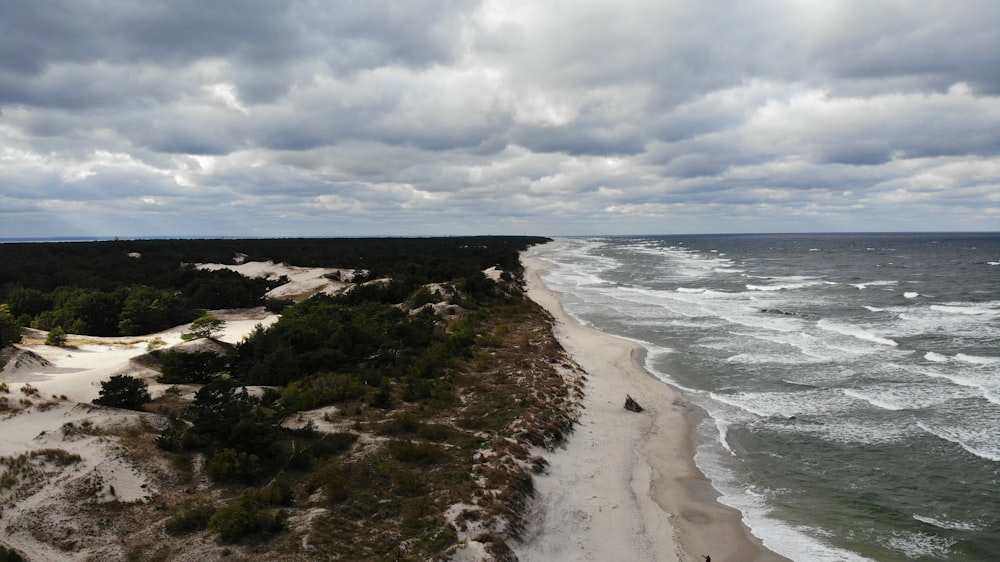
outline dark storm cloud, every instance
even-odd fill
[[[0,16],[0,64],[5,69],[28,76],[41,74],[47,66],[68,63],[82,64],[105,60],[121,63],[179,64],[202,57],[234,57],[242,61],[270,61],[287,59],[304,48],[294,21],[289,17],[284,3],[265,0],[249,0],[238,4],[181,0],[166,3],[132,2],[115,2],[100,0],[58,0],[43,2],[13,0],[4,4]]]
[[[852,0],[827,8],[825,31],[815,42],[812,58],[823,66],[835,77],[880,82],[903,76],[917,78],[924,88],[945,90],[957,82],[964,82],[980,93],[994,95],[1000,94],[1000,73],[996,72],[996,53],[1000,51],[1000,35],[996,31],[996,22],[1000,21],[1000,4],[988,1],[951,2],[943,1],[922,2],[918,7],[909,2],[867,2]]]
[[[498,0],[354,1],[142,2],[95,0],[36,2],[14,0],[0,4],[0,201],[21,213],[4,215],[1,236],[58,224],[101,235],[144,226],[158,234],[199,217],[232,234],[366,234],[532,231],[542,233],[657,231],[665,224],[684,230],[864,228],[877,216],[938,229],[997,228],[1000,161],[1000,3],[984,0],[956,2],[758,0],[725,3],[653,0]]]

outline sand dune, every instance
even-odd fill
[[[9,473],[15,462],[23,466],[13,484],[0,490],[0,533],[5,544],[25,554],[29,560],[127,559],[113,531],[93,527],[91,511],[111,502],[146,503],[157,491],[156,478],[136,464],[119,445],[119,435],[131,425],[161,426],[167,421],[156,415],[91,405],[91,401],[99,396],[101,382],[117,374],[126,374],[153,381],[154,372],[130,361],[145,353],[153,340],[162,350],[181,343],[187,324],[158,333],[139,337],[112,337],[70,336],[65,347],[44,346],[45,331],[25,330],[26,342],[0,373],[0,453],[0,474]],[[227,322],[219,339],[236,344],[258,324],[270,324],[278,318],[260,309],[244,311],[213,311]]]

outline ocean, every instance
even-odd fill
[[[557,265],[542,276],[547,287],[563,293],[565,310],[583,324],[639,343],[647,349],[648,372],[682,391],[694,405],[696,462],[721,494],[720,501],[741,511],[748,526],[771,549],[796,561],[998,560],[1000,556],[1000,233],[949,234],[863,234],[674,236],[563,238],[539,249],[538,257]]]

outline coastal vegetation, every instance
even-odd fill
[[[93,404],[134,410],[141,410],[142,406],[151,400],[146,384],[142,380],[126,375],[112,375],[109,380],[102,382],[99,398],[93,400]]]
[[[118,328],[126,311],[145,331],[183,312],[192,324],[184,346],[162,348],[150,341],[149,352],[137,362],[156,371],[155,381],[117,375],[103,383],[98,404],[137,409],[158,415],[163,422],[143,425],[124,440],[133,455],[161,456],[177,467],[178,487],[160,483],[159,512],[138,506],[118,506],[145,512],[163,532],[163,546],[175,537],[206,537],[250,557],[283,556],[322,560],[329,552],[350,560],[421,560],[443,558],[475,543],[497,561],[512,558],[506,541],[521,532],[523,507],[533,491],[532,474],[546,470],[541,451],[555,447],[573,427],[582,390],[582,373],[569,361],[551,334],[548,314],[522,294],[518,252],[542,239],[512,238],[358,241],[361,247],[335,260],[319,251],[323,241],[309,240],[299,249],[274,241],[211,241],[212,253],[184,254],[191,240],[168,252],[189,281],[197,277],[189,263],[230,262],[239,254],[274,261],[281,259],[356,271],[347,289],[337,295],[319,293],[282,302],[280,319],[267,327],[259,326],[235,346],[214,341],[223,323],[186,290],[146,276],[129,280],[140,284],[109,289],[123,296]],[[17,318],[35,323],[47,313],[70,316],[52,294],[91,295],[99,284],[95,273],[88,278],[82,259],[80,277],[92,280],[92,287],[6,285],[4,295],[15,296]],[[143,255],[137,262],[156,252],[116,242],[98,246]],[[270,282],[259,278],[252,304],[263,307]],[[174,385],[150,401],[146,383]],[[54,306],[48,309],[26,307],[30,294]],[[226,309],[248,301],[215,301]],[[256,244],[289,252],[269,254]],[[345,241],[326,241],[341,251]],[[153,267],[167,278],[176,273]],[[93,315],[73,319],[91,323]]]
[[[197,319],[204,310],[253,307],[267,304],[264,294],[284,281],[247,277],[228,269],[207,270],[196,267],[200,263],[232,264],[238,261],[271,261],[305,267],[351,268],[358,271],[353,282],[390,278],[390,287],[363,287],[352,298],[366,300],[370,291],[384,303],[412,293],[418,286],[443,280],[463,280],[493,266],[504,272],[517,271],[517,250],[543,239],[523,237],[460,237],[417,239],[370,239],[148,240],[48,243],[0,243],[0,300],[18,324],[44,330],[60,327],[68,333],[101,336],[124,336],[151,333]],[[0,310],[0,328],[10,323]]]

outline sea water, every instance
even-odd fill
[[[542,276],[547,287],[562,292],[566,311],[586,325],[638,342],[647,349],[647,370],[682,391],[695,406],[697,463],[722,495],[720,501],[742,511],[746,525],[772,550],[800,561],[880,560],[1000,560],[1000,234],[654,236],[562,239],[543,247],[538,256],[556,265]]]

